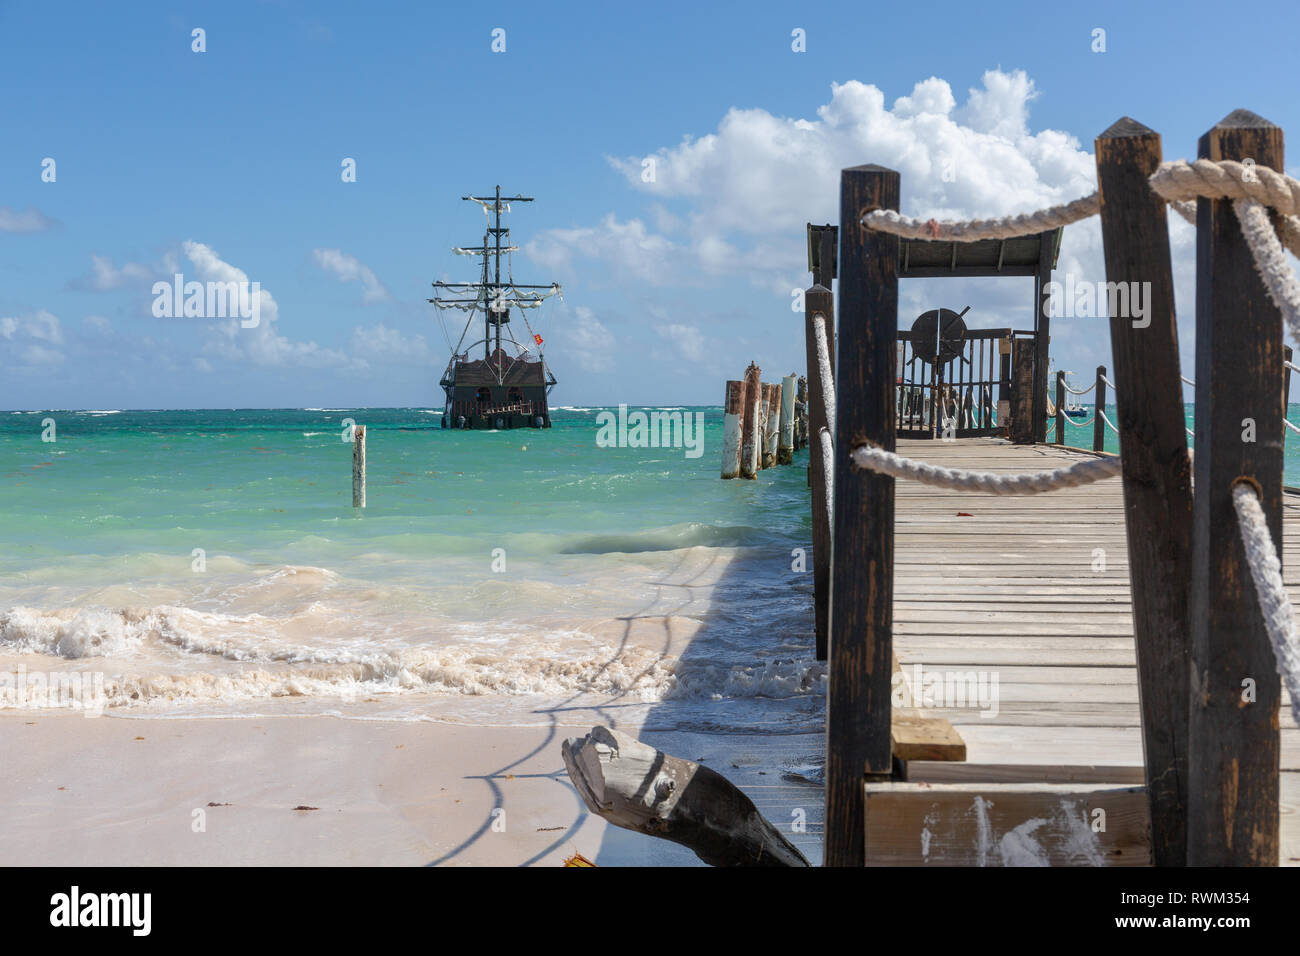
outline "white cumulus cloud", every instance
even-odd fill
[[[390,297],[388,292],[371,269],[355,257],[343,252],[339,249],[318,249],[313,250],[313,256],[318,266],[345,282],[355,281],[360,282],[363,288],[362,300],[366,303],[384,301]]]
[[[210,323],[211,336],[204,351],[228,360],[249,362],[261,366],[341,367],[353,364],[351,359],[340,351],[319,346],[315,341],[302,342],[291,340],[276,331],[279,318],[278,304],[269,291],[262,287],[259,292],[260,323],[254,328],[242,328],[240,318],[199,320]],[[199,281],[232,282],[247,283],[251,281],[247,273],[221,258],[216,251],[202,243],[188,240],[183,245],[184,253],[193,265]]]

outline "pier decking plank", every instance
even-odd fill
[[[924,671],[984,671],[998,677],[997,716],[985,717],[979,701],[925,710],[950,721],[968,746],[966,763],[912,762],[908,779],[938,782],[1023,782],[1042,781],[1130,784],[1142,782],[1142,745],[1121,481],[1114,478],[1077,489],[1025,498],[950,492],[902,479],[896,485],[895,652],[909,682],[918,663]],[[1044,445],[1017,446],[1000,439],[978,438],[953,441],[899,441],[899,454],[951,467],[1005,473],[1029,472],[1064,466],[1089,456],[1084,452]],[[1282,816],[1282,864],[1300,864],[1300,734],[1284,696],[1281,718]],[[1300,600],[1300,497],[1284,497],[1283,575],[1295,601]]]

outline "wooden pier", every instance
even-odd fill
[[[906,783],[868,784],[874,792],[891,793],[892,809],[869,797],[867,864],[922,863],[920,827],[907,831],[907,793],[931,807],[945,791],[924,785],[962,784],[964,793],[984,785],[1032,784],[1084,790],[1143,786],[1144,776],[1141,721],[1121,480],[1117,477],[1080,488],[1040,496],[1012,497],[945,491],[903,479],[896,482],[894,649],[909,684],[917,673],[980,672],[998,675],[996,716],[982,717],[980,705],[926,708],[925,713],[949,719],[967,745],[966,761],[907,761]],[[949,441],[899,441],[900,453],[950,467],[1005,473],[1038,471],[1069,464],[1090,454],[1048,445],[1017,445],[994,437]],[[1281,864],[1300,865],[1300,736],[1284,697],[1281,715]],[[1284,569],[1294,601],[1300,594],[1300,495],[1284,497]],[[975,863],[979,831],[972,823],[962,834],[970,846],[932,847],[933,861]]]

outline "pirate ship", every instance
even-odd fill
[[[502,226],[502,214],[510,212],[512,203],[532,203],[534,197],[502,196],[499,184],[494,195],[461,197],[480,205],[488,222],[481,247],[454,247],[457,255],[481,257],[480,281],[461,283],[437,281],[431,284],[439,291],[429,301],[442,313],[454,309],[468,314],[466,323],[440,382],[446,396],[442,427],[468,429],[549,428],[551,423],[548,402],[549,392],[557,383],[546,362],[542,350],[544,342],[527,317],[527,311],[538,309],[547,299],[561,293],[560,284],[533,285],[514,282],[510,255],[519,248],[510,244],[508,228]],[[529,333],[527,344],[518,343],[511,328],[511,314],[516,308]],[[466,345],[466,340],[477,334],[480,311],[483,337]],[[506,257],[506,277],[502,279],[502,255]],[[482,345],[482,358],[472,358]]]

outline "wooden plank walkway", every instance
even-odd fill
[[[909,780],[936,782],[1142,783],[1142,746],[1121,483],[1117,477],[1080,488],[1038,496],[1010,497],[952,492],[901,479],[897,484],[894,648],[909,682],[919,664],[924,671],[985,672],[998,680],[996,713],[974,701],[931,711],[950,720],[968,744],[966,763],[911,762]],[[1068,464],[1088,455],[1047,445],[1016,446],[1000,439],[966,439],[955,441],[900,441],[899,454],[953,467],[1008,473],[1037,471]],[[1300,736],[1283,693],[1281,762],[1282,864],[1300,862]],[[1284,497],[1284,576],[1294,601],[1300,600],[1300,496]]]

